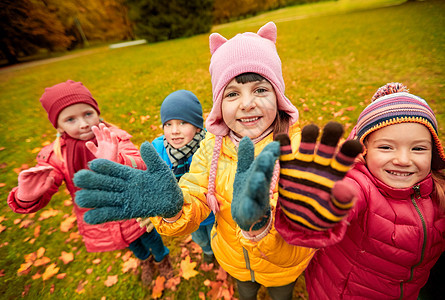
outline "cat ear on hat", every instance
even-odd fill
[[[212,33],[209,37],[209,39],[210,51],[212,55],[218,48],[226,42],[228,40],[218,33]]]
[[[274,43],[275,44],[276,43],[277,35],[277,28],[274,22],[269,22],[263,26],[258,30],[257,34],[262,37],[268,39]]]

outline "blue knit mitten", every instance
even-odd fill
[[[258,156],[255,160],[254,155],[254,145],[248,137],[244,137],[239,144],[237,169],[233,186],[233,197],[231,207],[232,217],[242,230],[247,231],[260,229],[267,224],[270,217],[270,195],[269,191],[275,163],[279,156],[280,152],[280,148],[279,143],[273,142],[267,145]]]
[[[182,210],[183,200],[183,194],[173,174],[167,165],[159,156],[150,142],[144,142],[140,148],[141,155],[147,167],[147,171],[135,169],[104,159],[95,159],[90,164],[90,170],[81,170],[74,175],[74,183],[83,190],[76,192],[76,203],[81,207],[93,209],[85,212],[84,219],[87,223],[94,224],[140,217],[151,217],[158,216],[169,218],[176,216]]]

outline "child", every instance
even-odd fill
[[[279,156],[279,143],[272,143],[274,134],[288,132],[295,147],[299,144],[300,134],[298,123],[298,111],[284,95],[284,84],[281,68],[281,62],[275,47],[277,32],[275,24],[271,22],[260,28],[257,34],[249,32],[237,35],[229,40],[216,33],[210,35],[210,48],[212,55],[210,66],[214,105],[206,121],[207,134],[193,158],[189,173],[183,175],[178,186],[168,167],[164,165],[149,142],[141,145],[141,154],[147,165],[147,171],[135,170],[104,160],[94,160],[90,167],[92,171],[79,171],[75,177],[75,184],[83,189],[77,193],[76,202],[83,207],[95,208],[85,215],[86,222],[95,223],[137,217],[152,217],[153,223],[161,234],[181,236],[195,231],[212,210],[215,214],[215,224],[212,230],[211,243],[214,254],[221,267],[237,280],[240,299],[256,299],[257,292],[261,285],[266,286],[272,299],[292,299],[293,290],[296,280],[305,269],[314,253],[313,249],[288,245],[273,227],[273,211],[276,205],[278,172],[274,170],[274,162]],[[267,158],[273,162],[267,169],[266,177],[256,176],[256,170],[263,168],[262,164]],[[91,195],[90,189],[101,190]],[[121,195],[129,195],[123,202]]]
[[[205,131],[203,127],[202,107],[200,102],[196,96],[191,92],[186,90],[179,90],[172,93],[165,98],[161,106],[161,120],[163,125],[164,135],[155,139],[152,143],[157,152],[172,170],[175,176],[178,181],[189,170],[193,155],[198,149],[201,141],[205,136]],[[204,262],[209,264],[214,261],[214,256],[210,242],[210,235],[215,219],[213,212],[210,212],[209,216],[202,222],[197,230],[191,234],[193,241],[199,245],[203,251]]]
[[[138,150],[130,141],[131,136],[124,131],[101,121],[98,104],[89,91],[82,83],[69,80],[45,89],[40,101],[47,114],[51,123],[57,130],[58,134],[55,142],[43,148],[37,157],[37,165],[20,173],[18,179],[18,187],[13,188],[8,197],[8,204],[14,212],[24,214],[33,213],[45,207],[57,191],[64,180],[68,190],[73,198],[76,190],[72,180],[74,173],[81,169],[87,169],[89,161],[98,157],[107,159],[136,168],[145,169],[145,165],[140,156]],[[141,261],[143,283],[147,285],[151,283],[153,270],[151,266],[153,258],[159,262],[159,267],[164,276],[171,276],[172,270],[168,256],[169,250],[165,247],[159,234],[154,230],[146,232],[145,228],[140,228],[135,220],[112,222],[101,225],[91,225],[84,222],[83,215],[87,210],[74,204],[74,209],[77,219],[79,231],[83,238],[87,251],[92,252],[112,251],[129,247]]]
[[[294,216],[301,215],[302,209],[297,210],[293,216],[277,208],[276,228],[290,244],[319,248],[304,274],[310,299],[417,299],[421,287],[426,283],[430,270],[445,249],[445,177],[443,171],[445,167],[445,155],[438,136],[438,126],[434,113],[424,100],[409,93],[404,85],[392,83],[379,88],[368,107],[363,110],[351,135],[361,141],[365,147],[364,157],[348,173],[344,181],[356,194],[356,202],[346,218],[332,227],[325,230],[312,229]],[[285,194],[289,185],[283,184],[283,189],[280,193],[279,203],[283,206],[288,205]],[[314,206],[313,211],[319,210]]]

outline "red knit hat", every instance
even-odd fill
[[[100,111],[97,103],[88,89],[80,82],[75,82],[72,80],[67,80],[66,82],[60,83],[53,86],[45,89],[45,91],[40,99],[41,104],[48,114],[48,118],[54,127],[57,128],[57,121],[59,113],[65,108],[71,105],[81,103],[90,104],[100,115]]]

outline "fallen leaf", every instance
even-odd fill
[[[205,298],[205,296],[204,292],[199,292],[199,299],[203,300],[207,300]]]
[[[200,269],[206,272],[211,271],[213,269],[214,265],[213,263],[209,264],[205,263],[203,263],[200,265]]]
[[[25,284],[24,290],[22,292],[22,297],[26,296],[29,292],[31,285],[32,284],[27,284],[26,286]]]
[[[6,183],[0,183],[0,187],[2,187],[6,186]]]
[[[215,282],[211,281],[210,284],[211,289],[207,292],[207,296],[211,298],[209,299],[216,300],[220,298],[221,298],[222,290],[222,286],[223,282],[219,281]]]
[[[88,268],[87,270],[86,268],[86,272],[88,275],[92,273],[93,271],[93,269],[92,268]]]
[[[50,278],[56,274],[57,274],[60,268],[55,266],[57,265],[54,262],[47,267],[45,271],[42,275],[42,277],[43,281],[44,281]]]
[[[101,259],[99,258],[97,258],[93,260],[92,263],[95,264],[99,264],[101,261]]]
[[[36,237],[36,238],[40,236],[40,234],[41,226],[39,225],[37,225],[34,230],[34,237]]]
[[[43,148],[44,147],[51,144],[51,141],[46,141],[42,143]]]
[[[47,257],[43,257],[39,259],[38,259],[34,262],[34,266],[36,266],[36,267],[44,265],[50,262],[51,260],[51,259]]]
[[[73,204],[72,200],[64,200],[63,205],[66,206],[71,206]]]
[[[227,278],[227,272],[220,266],[217,272],[216,271],[217,275],[216,279],[219,280],[225,281]]]
[[[167,280],[167,282],[165,284],[165,288],[171,290],[171,291],[175,291],[177,290],[176,286],[177,287],[181,281],[181,278],[179,277],[174,277]]]
[[[37,147],[33,149],[32,148],[31,153],[36,153],[41,152],[39,151],[43,148],[39,147]]]
[[[64,279],[65,278],[67,274],[65,273],[61,273],[57,274],[56,278],[59,279]]]
[[[5,275],[5,271],[6,270],[2,269],[0,271],[0,277],[4,277]]]
[[[35,280],[41,278],[42,276],[42,274],[38,273],[34,274],[32,277],[31,275],[31,279]]]
[[[133,117],[131,117],[129,121],[129,124],[131,124],[135,122],[135,118]]]
[[[18,271],[16,272],[19,274],[23,273],[24,272],[30,268],[33,264],[33,262],[25,262],[23,265],[22,263]]]
[[[27,220],[23,220],[20,224],[19,228],[27,228],[34,223],[34,220],[29,219]]]
[[[109,287],[112,286],[118,282],[118,275],[110,275],[106,278],[108,279],[104,282],[105,286]]]
[[[1,223],[0,225],[0,233],[6,230],[7,227],[2,225]]]
[[[23,219],[14,219],[13,224],[15,225],[19,224],[22,220]]]
[[[77,216],[73,215],[61,222],[60,229],[63,232],[68,232],[74,225],[76,221],[76,217]]]
[[[164,289],[165,277],[163,276],[158,276],[155,281],[155,284],[152,291],[152,298],[157,299],[161,297]]]
[[[75,291],[76,293],[81,294],[85,292],[84,286],[85,288],[85,286],[88,282],[88,280],[84,281],[81,280],[78,285]]]
[[[57,215],[59,212],[60,211],[51,208],[47,210],[46,210],[41,213],[39,219],[37,220],[41,221]]]
[[[50,288],[50,294],[53,294],[55,289],[55,285],[53,283]]]
[[[182,260],[180,264],[180,268],[182,273],[181,276],[187,280],[197,275],[199,273],[195,270],[194,269],[197,263],[196,262],[192,262],[190,256],[188,256],[183,260]]]
[[[43,257],[44,254],[46,250],[44,247],[40,247],[36,252],[36,257],[39,258]]]
[[[122,256],[122,260],[124,261],[127,261],[132,255],[132,251],[128,251]]]
[[[61,256],[58,258],[64,262],[64,264],[68,264],[70,262],[74,260],[74,254],[72,253],[68,253],[64,251],[62,251]]]
[[[130,258],[122,264],[122,271],[123,273],[127,273],[130,269],[136,270],[138,266],[138,260],[134,258]]]

